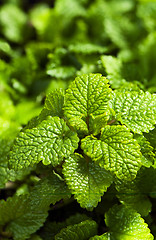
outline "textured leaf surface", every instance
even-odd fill
[[[84,214],[76,213],[78,214],[73,215],[68,218],[63,222],[51,222],[47,221],[44,225],[45,226],[41,229],[40,233],[40,237],[41,236],[43,240],[53,240],[55,239],[55,235],[61,231],[61,229],[62,229],[70,225],[78,224],[79,223],[86,220],[89,220],[89,217]]]
[[[136,141],[133,137],[132,133],[124,126],[107,126],[102,129],[100,140],[92,136],[88,136],[82,140],[81,146],[85,153],[87,155],[93,159],[94,161],[98,161],[99,165],[107,170],[114,172],[118,178],[123,179],[134,179],[141,165],[141,157],[140,148]]]
[[[91,116],[90,121],[91,129],[90,133],[91,131],[93,135],[96,135],[100,133],[102,127],[103,129],[104,125],[105,127],[110,117],[110,112],[109,110],[107,111],[103,114],[94,118],[94,117]]]
[[[20,129],[19,124],[17,124],[17,123],[0,117],[0,188],[4,188],[5,187],[5,183],[9,180],[13,180],[18,179],[22,177],[24,177],[25,174],[24,171],[16,172],[13,170],[9,170],[8,167],[8,161],[7,156],[15,138],[17,135]],[[11,110],[9,109],[8,109],[9,112]],[[2,108],[1,110],[3,110]],[[7,113],[7,109],[6,111]],[[29,170],[28,171],[29,173]]]
[[[77,117],[74,117],[70,119],[69,120],[68,122],[71,127],[72,128],[81,136],[87,135],[88,133],[88,128],[86,122],[84,122],[81,118]]]
[[[0,203],[0,224],[1,226],[6,224],[9,221],[19,217],[20,216],[25,213],[25,208],[23,208],[23,204],[26,204],[27,202],[27,196],[18,196],[20,197],[15,196],[11,198],[6,199],[8,200],[7,201],[1,200]]]
[[[37,211],[30,210],[33,211],[33,214],[29,212],[25,213],[25,215],[23,215],[19,218],[18,218],[10,223],[8,226],[7,230],[10,232],[12,232],[14,237],[13,239],[17,240],[26,239],[31,235],[29,234],[36,232],[44,223],[48,215],[47,211],[43,210]]]
[[[98,202],[101,200],[101,196],[107,191],[107,189],[111,184],[113,179],[111,175],[105,170],[101,168],[93,162],[88,158],[86,159],[80,155],[79,154],[75,154],[66,159],[64,164],[63,165],[63,173],[68,186],[71,191],[75,196],[75,197],[80,204],[81,207],[86,208],[91,210],[92,208],[97,206]]]
[[[48,214],[49,205],[54,204],[62,199],[69,198],[71,194],[64,182],[64,181],[54,174],[51,175],[51,176],[41,179],[35,186],[30,193],[30,194],[18,196],[14,195],[12,198],[8,198],[6,202],[1,199],[0,206],[0,225],[2,226],[6,225],[9,232],[12,232],[15,240],[19,240],[24,239],[30,235],[30,234],[35,232],[38,228],[42,226]]]
[[[2,226],[6,225],[6,231],[10,232],[12,233],[14,237],[13,239],[18,240],[25,239],[29,237],[31,233],[33,233],[40,227],[41,227],[45,220],[48,214],[47,211],[48,209],[46,208],[43,210],[36,208],[30,208],[29,203],[30,199],[28,195],[24,195],[18,196],[14,195],[12,198],[8,198],[6,202],[3,200],[1,200],[0,205],[0,225]]]
[[[84,121],[88,122],[87,118],[88,119],[90,115],[97,116],[103,114],[108,107],[108,102],[110,98],[111,89],[109,89],[108,80],[104,77],[101,76],[101,74],[85,74],[80,77],[77,77],[73,83],[71,84],[66,93],[65,98],[65,103],[64,112],[66,117],[70,119],[71,118],[76,116],[82,118]]]
[[[5,183],[9,180],[11,181],[20,180],[24,179],[25,176],[29,174],[30,174],[31,170],[33,170],[34,169],[30,167],[26,169],[22,169],[18,171],[14,171],[13,169],[9,169],[8,166],[8,161],[7,156],[15,138],[19,130],[20,129],[16,129],[15,125],[9,124],[9,128],[8,126],[8,122],[5,121],[7,128],[3,128],[4,132],[2,130],[2,136],[0,136],[0,188],[4,188],[5,187]],[[2,123],[1,119],[0,122],[1,123]],[[13,126],[13,130],[12,128]]]
[[[68,227],[63,229],[55,236],[55,240],[73,240],[89,240],[87,239],[97,234],[97,225],[95,221],[91,220],[87,220],[82,222],[81,223],[69,226]]]
[[[116,180],[116,189],[118,190],[117,197],[119,198],[120,202],[134,209],[143,216],[147,216],[151,210],[152,205],[148,197],[148,193],[139,188],[138,184],[135,180],[130,182],[125,183],[121,181],[120,183],[119,179],[117,182]]]
[[[149,196],[155,198],[156,196],[156,169],[152,168],[146,169],[148,168],[141,168],[138,173],[136,177],[133,181],[125,182],[121,180],[116,180],[116,186],[115,186],[118,192],[117,195],[120,201],[126,205],[131,207],[141,214],[143,216],[147,216],[148,214],[151,210],[152,204],[151,204]]]
[[[154,149],[156,153],[156,136],[155,138],[156,134],[156,126],[154,129],[147,134],[146,132],[144,135],[150,143],[153,148],[154,148]]]
[[[44,208],[50,205],[50,204],[54,204],[62,199],[66,199],[70,198],[71,194],[70,191],[65,183],[63,179],[59,178],[58,176],[53,173],[48,177],[46,177],[40,180],[35,186],[32,192],[31,193],[31,204],[34,208],[35,204],[37,209],[38,207],[39,209]]]
[[[145,223],[143,218],[138,213],[132,209],[121,205],[119,206],[116,205],[108,211],[105,216],[105,220],[106,224],[109,228],[110,238],[108,239],[115,240],[153,240],[154,238],[152,234],[151,234],[147,224]]]
[[[138,142],[141,148],[142,158],[142,165],[146,166],[144,167],[149,167],[153,165],[155,161],[155,155],[153,151],[154,150],[153,148],[147,140],[143,135],[139,135],[137,134],[134,136],[135,138]]]
[[[77,148],[78,144],[78,138],[76,134],[69,129],[63,119],[59,119],[58,117],[50,117],[39,125],[35,128],[31,129],[27,129],[25,132],[21,132],[17,138],[10,154],[10,164],[13,168],[18,169],[29,166],[42,161],[44,165],[52,164],[54,166],[60,164],[64,157],[68,157]]]
[[[155,129],[154,128],[154,124],[156,124],[156,94],[153,94],[153,95],[148,92],[138,91],[140,92],[134,91],[129,92],[125,91],[126,92],[116,92],[112,101],[111,100],[112,107],[116,113],[116,118],[123,124],[124,124],[134,132],[136,133],[149,132],[149,130]]]
[[[45,101],[44,107],[40,115],[40,118],[45,118],[47,116],[57,116],[61,118],[63,115],[63,110],[62,110],[64,102],[64,94],[62,90],[60,89],[61,90],[56,90],[48,94]]]

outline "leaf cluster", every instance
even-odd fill
[[[30,239],[34,240],[67,239],[109,239],[113,240],[142,239],[154,239],[156,235],[155,195],[156,189],[156,140],[156,89],[155,85],[156,77],[155,65],[156,61],[156,19],[156,1],[136,0],[78,0],[52,0],[38,1],[0,0],[0,7],[0,239],[8,240],[12,239],[19,240]]]
[[[139,91],[117,90],[113,91],[110,87],[107,79],[100,74],[85,74],[76,78],[67,89],[65,93],[61,90],[56,90],[47,95],[44,106],[40,114],[29,122],[26,127],[20,131],[10,149],[8,156],[9,171],[14,171],[18,173],[22,171],[25,176],[32,178],[32,172],[35,178],[38,174],[38,179],[32,188],[29,182],[24,186],[20,187],[12,198],[8,198],[5,203],[2,199],[1,224],[4,232],[10,234],[15,239],[27,238],[30,234],[35,233],[37,229],[43,225],[48,214],[48,210],[52,211],[50,205],[55,206],[56,202],[63,201],[63,205],[68,202],[75,199],[80,205],[80,207],[92,211],[105,197],[105,191],[107,197],[112,188],[116,188],[116,194],[113,196],[120,201],[123,205],[115,205],[111,210],[105,209],[105,223],[109,228],[108,232],[96,238],[97,230],[97,224],[95,220],[85,220],[75,224],[61,225],[54,235],[54,239],[79,239],[100,238],[104,239],[108,237],[120,239],[122,235],[128,236],[130,230],[132,236],[144,239],[153,239],[153,236],[141,216],[147,216],[151,210],[151,204],[150,197],[154,197],[153,192],[155,189],[155,157],[154,146],[149,142],[153,140],[148,133],[152,133],[155,129],[156,119],[156,110],[154,107],[156,95],[148,92]],[[147,177],[148,184],[151,182],[151,190],[148,186],[146,192],[142,194],[143,189],[142,184]],[[114,224],[108,219],[121,217],[120,224],[127,224],[122,228],[118,226],[118,221],[114,220]],[[22,221],[25,224],[29,221],[30,229],[25,230],[25,225],[20,226]],[[32,222],[36,215],[40,220],[33,225]],[[9,212],[6,218],[3,216],[5,211]],[[20,203],[21,208],[17,210],[16,209]],[[116,230],[121,228],[121,234]],[[45,231],[43,226],[41,233]],[[138,201],[142,204],[138,206]],[[15,210],[18,214],[13,214]],[[41,219],[40,214],[43,215]]]

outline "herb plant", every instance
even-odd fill
[[[103,197],[102,204],[105,204],[105,193],[118,199],[120,203],[116,204],[105,210],[105,223],[108,230],[98,237],[98,226],[95,220],[86,215],[75,215],[72,221],[60,223],[58,228],[51,230],[54,236],[50,239],[147,239],[154,239],[143,217],[148,215],[151,210],[151,203],[149,197],[154,197],[153,193],[155,189],[155,159],[153,143],[153,135],[155,131],[156,117],[156,95],[140,90],[111,90],[107,79],[100,74],[85,74],[76,78],[65,92],[58,90],[50,93],[46,98],[44,107],[38,117],[32,119],[21,131],[17,136],[9,153],[9,165],[10,171],[24,172],[36,172],[40,179],[29,191],[22,188],[12,197],[8,198],[6,202],[1,199],[0,212],[1,236],[11,236],[15,239],[27,239],[44,224],[53,207],[58,201],[62,201],[63,205],[68,204],[75,199],[82,208],[92,212]],[[46,234],[46,226],[39,234]],[[53,228],[55,221],[48,227]],[[146,186],[146,179],[149,180]],[[142,194],[143,188],[145,192]]]
[[[74,239],[83,240],[109,239],[114,240],[146,240],[156,238],[156,155],[156,84],[156,40],[156,2],[144,0],[43,0],[0,0],[0,240],[59,240],[70,240]]]

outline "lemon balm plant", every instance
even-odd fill
[[[9,239],[56,239],[90,239],[94,240],[99,239],[124,240],[128,239],[149,240],[154,238],[146,221],[153,223],[149,218],[156,189],[155,139],[156,109],[156,95],[137,89],[128,89],[112,90],[109,85],[108,80],[100,74],[85,74],[76,78],[65,92],[58,90],[51,92],[46,98],[44,107],[39,116],[31,120],[21,131],[16,138],[9,153],[9,173],[13,171],[26,173],[27,176],[35,173],[39,180],[28,191],[17,192],[5,201],[1,199],[0,206],[0,235]],[[104,231],[99,233],[98,223],[88,215],[78,213],[59,223],[48,220],[52,208],[59,203],[61,208],[66,204],[70,207],[70,203],[74,198],[81,207],[89,212],[95,211],[102,199],[101,205],[105,205],[104,196],[111,190],[117,200],[115,206],[111,201],[112,195],[106,195],[112,205],[102,212],[105,216]]]

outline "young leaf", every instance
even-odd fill
[[[83,119],[87,124],[87,126],[89,121],[89,117],[91,114],[95,117],[98,116],[102,114],[107,110],[108,106],[108,102],[110,98],[111,89],[109,87],[108,82],[106,78],[101,76],[101,74],[85,74],[80,77],[77,77],[73,83],[70,86],[67,91],[65,95],[65,101],[64,112],[65,116],[69,119],[74,117],[78,117]]]
[[[92,117],[92,114],[90,120],[91,125],[90,123],[91,127],[91,131],[93,135],[96,135],[100,133],[102,127],[103,129],[104,125],[105,127],[110,117],[110,111],[108,110],[103,114],[101,115],[96,117]]]
[[[68,226],[68,227],[63,229],[55,236],[55,240],[73,240],[88,240],[88,239],[96,234],[97,234],[97,225],[95,221],[91,220],[87,220],[77,224]]]
[[[49,117],[48,119],[43,121],[35,128],[25,130],[25,132],[21,132],[16,139],[15,143],[11,152],[10,153],[10,165],[15,169],[20,169],[24,167],[28,167],[29,165],[33,165],[38,162],[42,161],[44,165],[53,164],[51,165],[55,166],[61,163],[64,157],[68,158],[67,157],[74,152],[74,151],[78,146],[78,142],[79,140],[76,133],[72,132],[68,127],[63,119],[59,119],[58,117]]]
[[[122,205],[118,206],[119,205],[114,205],[105,215],[105,221],[110,230],[109,229],[110,236],[109,234],[110,239],[121,240],[148,240],[153,240],[154,238],[152,234],[151,234],[147,224],[145,223],[143,218],[141,218],[140,214],[128,207],[126,207]]]
[[[88,134],[88,128],[86,122],[85,122],[80,118],[78,117],[74,117],[69,120],[69,126],[70,124],[72,130],[72,128],[81,136],[83,136]]]
[[[132,133],[124,126],[107,126],[102,129],[100,140],[99,140],[91,135],[86,137],[87,138],[82,139],[81,147],[86,155],[90,157],[95,161],[98,161],[99,165],[107,170],[111,171],[116,174],[117,177],[121,179],[125,179],[129,180],[134,179],[141,165],[141,157],[140,148],[136,141],[133,137]]]
[[[80,204],[81,207],[86,208],[90,210],[97,206],[98,202],[101,200],[101,196],[107,191],[107,189],[111,184],[113,180],[112,176],[106,170],[101,168],[93,162],[88,158],[86,159],[82,156],[78,154],[74,154],[76,155],[72,155],[67,159],[66,159],[64,164],[63,165],[63,173],[68,186],[71,191],[75,196],[75,197]]]
[[[112,100],[111,101],[112,107],[116,113],[116,119],[117,119],[123,124],[124,124],[134,132],[136,133],[149,132],[149,130],[155,129],[154,128],[154,124],[156,124],[156,94],[151,94],[148,92],[144,92],[140,90],[139,92],[135,91],[127,92],[129,91],[120,92],[122,91],[116,91]]]
[[[63,109],[64,99],[64,94],[62,90],[60,89],[61,90],[56,90],[48,94],[45,101],[44,107],[39,117],[39,118],[44,119],[47,117],[45,116],[57,116],[61,118],[63,115],[63,111],[62,107]]]

